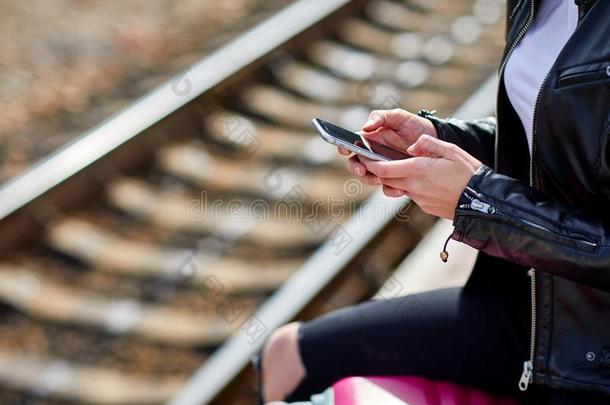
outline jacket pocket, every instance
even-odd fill
[[[595,63],[577,66],[565,69],[559,72],[557,81],[556,88],[561,88],[570,86],[592,84],[600,84],[606,82],[610,85],[610,62],[598,62]]]

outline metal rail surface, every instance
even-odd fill
[[[0,403],[97,404],[155,404],[252,403],[255,388],[247,363],[275,327],[296,318],[306,319],[371,297],[434,222],[406,200],[388,200],[347,175],[337,154],[313,132],[309,120],[317,115],[355,130],[374,108],[438,109],[441,116],[456,110],[494,71],[503,41],[501,0],[450,2],[438,0],[300,0],[178,75],[0,188]]]

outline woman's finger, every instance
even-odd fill
[[[353,153],[344,148],[339,146],[338,149],[339,154],[346,156],[348,156]]]
[[[363,177],[367,174],[367,170],[365,166],[359,161],[357,156],[354,156],[347,160],[346,165],[347,168],[349,172],[355,176],[362,177]]]
[[[424,156],[444,158],[450,159],[454,157],[454,145],[437,139],[429,135],[424,134],[412,145],[408,148],[407,152],[414,156]]]
[[[391,161],[375,161],[361,156],[357,156],[358,160],[364,167],[364,169],[381,178],[402,178],[420,174],[415,158]]]
[[[361,178],[362,181],[367,184],[372,186],[379,185],[381,184],[381,180],[377,176],[370,174],[366,174],[365,176]]]
[[[386,196],[395,198],[405,196],[404,191],[391,187],[384,185],[383,187],[383,191]]]
[[[382,185],[393,188],[401,190],[405,194],[410,194],[411,192],[416,193],[420,186],[417,181],[409,181],[403,178],[381,178],[380,180]]]
[[[386,111],[380,110],[375,110],[370,113],[367,122],[361,127],[365,131],[373,131],[377,129],[384,125]]]
[[[362,135],[367,139],[378,143],[384,145],[391,147],[400,151],[405,151],[410,145],[405,138],[401,136],[395,131],[389,128],[383,127],[375,130],[371,132],[362,132]]]

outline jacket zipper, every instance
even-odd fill
[[[498,75],[501,78],[504,72],[507,63],[511,55],[527,31],[533,22],[534,18],[535,8],[535,0],[532,0],[531,3],[529,15],[525,25],[524,26],[516,37],[501,63]]]
[[[518,384],[520,391],[526,391],[529,385],[534,379],[534,367],[535,349],[537,333],[537,275],[536,270],[532,267],[528,272],[528,276],[530,277],[531,307],[530,346],[530,352],[529,359],[523,363],[523,371]],[[542,91],[548,78],[550,70],[546,74],[536,96],[534,107],[532,122],[532,148],[530,160],[529,175],[529,183],[530,187],[534,187],[534,158],[537,151],[536,140],[535,136],[536,132],[536,123],[539,103]],[[534,19],[534,0],[532,0],[532,7],[529,18]]]
[[[531,282],[531,324],[530,347],[530,353],[529,360],[525,361],[523,365],[523,371],[518,385],[521,391],[526,391],[530,383],[533,382],[535,373],[534,368],[535,349],[537,333],[537,272],[535,268],[531,268],[528,272]],[[546,74],[538,91],[535,102],[532,123],[532,150],[530,159],[529,182],[530,187],[534,187],[534,160],[537,152],[536,133],[536,125],[539,105],[542,91],[550,75],[552,67]],[[531,5],[530,14],[525,29],[529,28],[534,19],[535,9],[535,0],[532,0]],[[579,4],[579,24],[584,16],[584,7]],[[558,59],[562,52],[556,57]],[[588,242],[593,246],[596,244]]]
[[[536,303],[536,274],[533,268],[528,273],[531,280],[531,311],[532,315],[531,324],[530,347],[530,356],[529,360],[525,361],[523,367],[523,372],[519,381],[519,389],[523,391],[527,390],[528,386],[533,380],[534,373],[533,368],[533,364],[535,351],[536,329],[536,314],[537,310]],[[531,0],[529,14],[527,21],[511,45],[504,59],[501,63],[498,75],[498,89],[501,84],[502,77],[507,63],[510,57],[519,43],[534,21],[535,11],[535,0]],[[533,152],[530,161],[530,170],[529,176],[530,186],[533,186]],[[535,129],[536,111],[540,95],[539,91],[536,100],[533,120]]]
[[[537,319],[537,277],[535,268],[531,268],[528,272],[531,282],[531,316],[530,355],[528,360],[523,363],[523,371],[518,384],[520,390],[525,391],[534,379],[534,365]],[[501,80],[507,63],[511,55],[534,21],[536,0],[531,0],[528,18],[523,28],[522,28],[513,42],[501,63],[498,74],[498,91],[501,84]],[[532,154],[530,159],[529,176],[529,186],[534,187],[534,158],[536,151],[536,124],[538,108],[542,91],[550,74],[550,69],[546,75],[538,92],[535,100],[532,127]],[[465,194],[471,201],[469,208],[486,213],[502,215],[503,212],[492,207],[490,205],[473,198]],[[540,231],[554,233],[553,231],[545,227],[522,218],[512,216],[508,214],[506,216],[523,224],[534,228]],[[446,248],[446,242],[444,250],[441,254],[441,257],[445,262],[447,257]],[[596,247],[595,243],[583,241],[592,247]]]
[[[513,223],[518,223],[525,228],[532,229],[537,234],[548,234],[551,240],[556,240],[557,237],[565,237],[552,229],[544,225],[535,222],[529,219],[508,213],[500,209],[469,194],[477,195],[475,191],[468,187],[463,194],[469,201],[469,203],[460,205],[459,209],[469,209],[475,211],[481,212],[486,214],[500,216],[508,220]],[[598,244],[583,238],[578,238],[578,244],[585,245],[587,250],[593,250],[597,248]]]

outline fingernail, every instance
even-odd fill
[[[374,177],[372,181],[373,181],[373,183],[378,185],[381,184],[381,181],[379,177]]]
[[[359,167],[358,166],[357,171],[358,175],[360,176],[364,176],[365,174],[365,172],[363,168]]]

